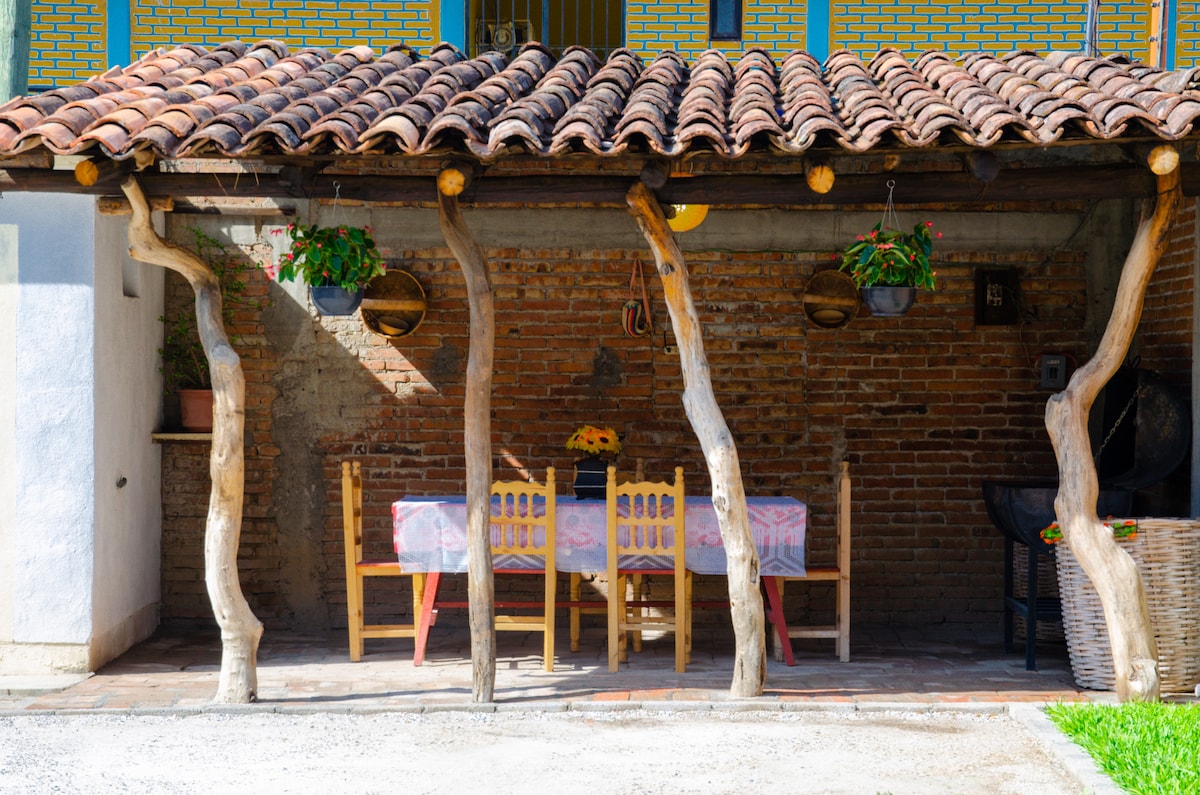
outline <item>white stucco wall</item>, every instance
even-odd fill
[[[121,283],[125,220],[97,216],[93,197],[12,193],[0,197],[0,326],[0,426],[0,467],[7,510],[0,534],[0,674],[90,670],[153,630],[158,598],[159,458],[150,440],[160,403],[156,356],[162,300],[161,274],[142,280],[140,298],[126,298]],[[16,236],[16,287],[11,286],[12,257],[3,255]]]
[[[17,244],[18,240],[18,227],[10,224],[0,224],[0,385],[16,385],[16,373]],[[15,388],[0,386],[0,506],[13,506],[15,502],[15,481],[11,474],[15,466]],[[13,577],[13,541],[16,523],[15,513],[10,510],[0,510],[0,643],[11,640],[14,594],[12,589]]]
[[[128,257],[127,216],[102,216],[95,219],[95,319],[95,553],[94,562],[92,667],[109,659],[150,634],[157,625],[160,596],[161,483],[161,449],[150,436],[160,426],[162,384],[158,366],[163,300],[164,268],[134,261]]]

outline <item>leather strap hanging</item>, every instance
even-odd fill
[[[622,307],[622,324],[624,332],[631,337],[642,337],[649,336],[653,331],[651,313],[640,259],[635,259],[632,270],[629,286],[629,298]],[[637,301],[634,285],[640,281],[641,295],[641,300]]]

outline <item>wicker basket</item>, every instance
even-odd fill
[[[1138,520],[1137,537],[1118,541],[1138,565],[1146,590],[1149,611],[1155,630],[1162,693],[1192,693],[1200,678],[1200,520],[1151,518]],[[1102,606],[1095,589],[1066,544],[1059,544],[1056,552],[1059,586],[1062,601],[1064,630],[1075,680],[1080,687],[1095,690],[1114,690],[1115,686],[1111,648]]]

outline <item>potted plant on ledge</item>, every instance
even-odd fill
[[[575,462],[575,476],[574,489],[577,499],[604,499],[606,495],[606,473],[608,462],[621,452],[622,447],[618,435],[614,429],[585,425],[577,429],[568,439],[565,445],[567,449],[583,453],[585,457]]]
[[[881,221],[867,235],[861,235],[843,251],[840,270],[849,272],[862,294],[864,302],[875,316],[900,316],[907,312],[915,300],[917,289],[935,289],[935,274],[929,260],[935,235],[932,222],[917,223],[911,233],[891,228],[884,228]]]
[[[315,225],[289,224],[285,230],[291,241],[290,251],[283,256],[278,267],[271,275],[288,282],[298,277],[309,285],[311,299],[322,315],[352,315],[361,302],[364,286],[373,278],[384,273],[386,268],[368,227],[355,227],[344,225],[321,227]]]

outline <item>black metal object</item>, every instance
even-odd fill
[[[1057,598],[1039,597],[1037,585],[1039,565],[1042,559],[1053,560],[1055,548],[1041,539],[1040,532],[1055,521],[1054,501],[1059,489],[1056,481],[999,481],[985,480],[983,484],[984,499],[990,519],[1005,536],[1004,587],[1004,647],[1006,652],[1013,652],[1014,616],[1019,615],[1025,619],[1026,670],[1036,670],[1036,626],[1038,622],[1061,619],[1061,602]],[[1098,516],[1128,515],[1132,508],[1133,490],[1102,489],[1097,504]],[[1015,594],[1015,544],[1022,544],[1028,548],[1026,594],[1022,598]]]

